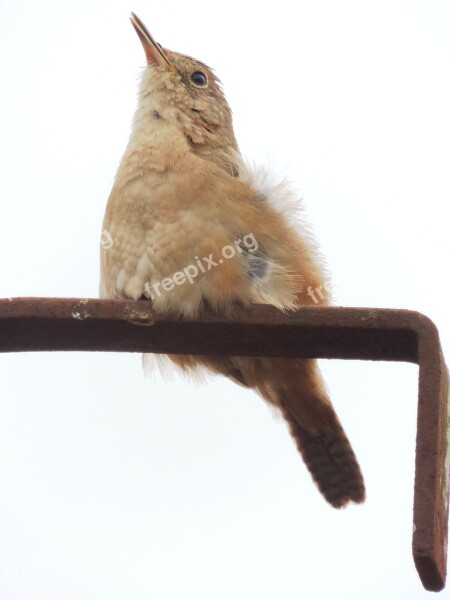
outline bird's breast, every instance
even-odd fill
[[[189,183],[190,173],[175,173],[168,172],[139,177],[114,188],[109,199],[103,226],[104,238],[111,241],[101,248],[102,259],[101,296],[109,298],[150,298],[156,309],[196,316],[203,299],[216,295],[227,297],[232,293],[239,294],[239,288],[248,285],[247,270],[234,246],[233,231],[218,216],[217,203],[205,200],[205,186],[196,178]],[[224,259],[221,253],[223,247],[230,244],[234,256]]]

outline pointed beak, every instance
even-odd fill
[[[162,66],[171,71],[176,72],[176,69],[162,50],[161,46],[157,44],[141,20],[133,13],[131,13],[130,20],[143,46],[147,60],[148,65],[157,65]]]

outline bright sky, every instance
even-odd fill
[[[0,297],[21,296],[95,297],[98,291],[99,241],[103,212],[118,162],[126,144],[144,54],[127,16],[134,10],[162,45],[194,56],[215,67],[234,112],[237,139],[244,155],[291,179],[304,196],[307,211],[332,271],[337,304],[415,309],[430,316],[440,329],[444,349],[450,357],[447,208],[450,200],[450,5],[444,0],[300,1],[211,3],[198,0],[162,2],[17,0],[0,2],[0,149],[2,193]],[[412,504],[418,371],[415,365],[332,361],[322,363],[334,403],[364,469],[368,498],[364,505],[336,511],[327,506],[314,487],[283,424],[277,421],[259,398],[221,379],[199,388],[183,382],[144,381],[139,355],[61,354],[2,355],[0,362],[0,597],[10,600],[32,598],[159,599],[311,599],[368,600],[430,597],[421,587],[411,556]]]

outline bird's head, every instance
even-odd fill
[[[185,55],[162,48],[153,38],[140,19],[132,12],[131,22],[141,40],[147,60],[147,67],[143,75],[140,96],[140,104],[142,108],[140,119],[149,119],[154,122],[148,126],[157,127],[167,120],[181,132],[193,151],[220,164],[222,160],[221,155],[225,153],[224,161],[229,163],[231,156],[238,151],[233,129],[231,111],[223,93],[220,82],[211,69],[201,62]],[[228,165],[226,169],[235,174],[235,166]]]

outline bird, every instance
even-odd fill
[[[303,306],[328,305],[331,301],[331,289],[323,259],[311,230],[303,217],[296,219],[301,200],[285,181],[275,182],[264,169],[252,167],[240,154],[233,129],[232,114],[219,80],[211,68],[189,56],[164,48],[155,41],[139,17],[132,13],[130,20],[142,44],[146,57],[129,141],[119,165],[104,215],[101,249],[100,298],[150,301],[155,313],[193,320],[204,313],[226,316],[256,304],[271,305],[282,311],[296,311]],[[165,358],[188,375],[200,370],[224,376],[239,385],[253,390],[280,412],[313,479],[326,501],[335,508],[365,501],[365,485],[358,461],[331,402],[316,360],[277,357],[203,356],[170,355]]]

